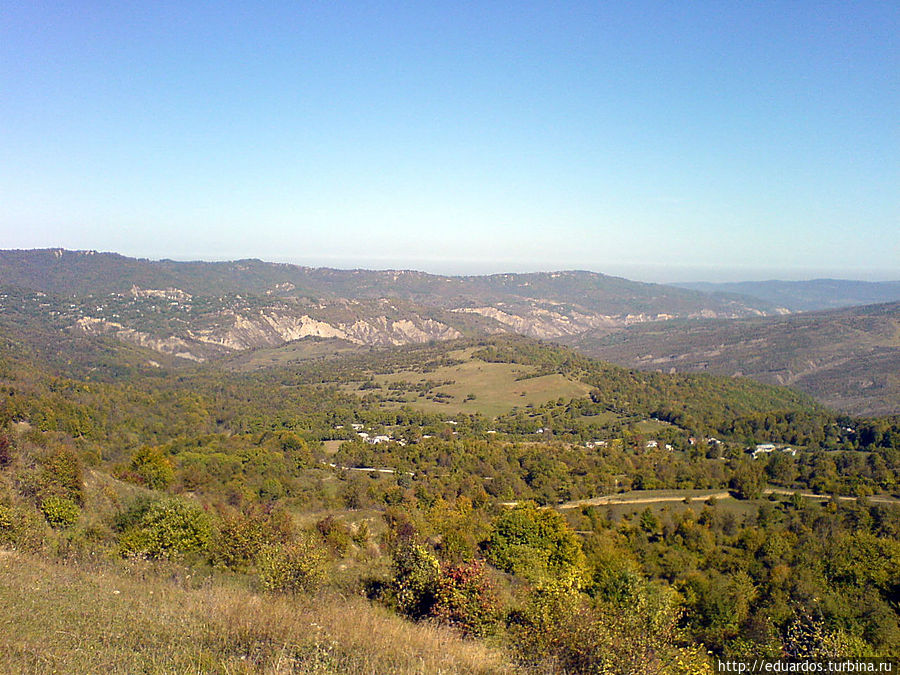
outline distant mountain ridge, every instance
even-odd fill
[[[704,282],[681,283],[671,284],[676,287],[713,293],[732,293],[755,298],[789,310],[792,312],[821,310],[900,301],[900,281],[871,282],[851,280],[829,279],[817,279],[806,281],[776,281],[714,283]]]
[[[82,333],[112,337],[188,360],[205,360],[236,351],[271,347],[308,337],[330,339],[361,346],[395,346],[481,334],[516,333],[542,339],[557,339],[590,330],[609,330],[639,322],[704,317],[728,318],[767,315],[769,304],[725,294],[708,294],[581,271],[460,277],[437,276],[415,271],[336,270],[250,260],[227,262],[185,262],[138,260],[113,253],[46,249],[30,251],[0,251],[0,287],[10,290],[0,301],[0,311],[11,311],[14,302],[26,313],[52,312]],[[45,298],[29,297],[28,292],[47,294]]]
[[[276,364],[347,352],[507,333],[563,343],[593,356],[636,368],[744,375],[766,383],[791,385],[838,409],[859,413],[900,413],[900,333],[897,304],[832,313],[789,316],[780,304],[737,294],[678,288],[581,271],[453,277],[414,271],[336,270],[250,260],[223,262],[152,261],[108,253],[48,249],[28,251],[0,251],[0,328],[4,336],[29,335],[37,352],[53,356],[55,339],[75,345],[129,345],[131,363],[180,366],[213,360]],[[806,306],[793,301],[781,305]]]
[[[563,304],[572,303],[605,315],[721,316],[728,317],[763,315],[777,311],[770,303],[727,293],[710,293],[657,284],[642,283],[592,272],[572,271],[474,276],[443,276],[408,270],[345,270],[309,267],[251,259],[225,262],[182,262],[131,258],[114,253],[52,249],[0,251],[0,284],[58,294],[79,296],[129,292],[134,285],[142,289],[177,289],[193,295],[216,296],[241,293],[261,296],[290,297],[366,299],[394,298],[448,309],[492,304],[537,301]]]

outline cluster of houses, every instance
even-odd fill
[[[779,451],[790,454],[792,456],[796,456],[796,450],[788,446],[777,446],[771,443],[767,443],[763,444],[757,444],[751,452],[752,458],[757,459],[772,452]]]
[[[660,442],[656,440],[648,440],[645,444],[646,449],[656,448],[660,447]],[[669,451],[673,450],[673,446],[667,443],[663,445],[664,449]]]
[[[778,445],[771,443],[758,444],[748,451],[755,460],[766,455],[777,451],[790,454],[792,456],[796,456],[797,450],[791,447],[784,445]],[[645,449],[663,448],[668,451],[673,451],[673,445],[657,440],[649,440],[645,442]],[[584,446],[588,449],[602,448],[607,446],[612,441],[604,440],[593,440],[585,442]],[[723,442],[713,437],[709,437],[704,439],[707,445],[722,446]],[[696,437],[691,437],[687,440],[691,446],[695,446],[699,441]]]
[[[673,451],[673,445],[666,443],[661,445],[661,442],[657,440],[648,440],[645,444],[645,449],[650,449],[662,447],[669,451]],[[598,440],[594,441],[588,441],[584,444],[587,449],[592,449],[606,447],[610,442],[606,440]]]
[[[406,445],[406,441],[402,439],[396,439],[388,435],[371,435],[363,430],[364,424],[354,423],[350,425],[359,438],[370,444],[376,444],[395,441],[402,445]],[[337,425],[334,430],[340,430],[344,429],[344,425]]]
[[[358,423],[354,423],[350,425],[358,438],[370,444],[376,444],[390,442],[395,442],[402,446],[406,446],[407,442],[404,438],[396,438],[390,435],[382,434],[373,435],[364,430],[365,425]],[[445,422],[452,426],[456,426],[458,423],[452,419]],[[428,434],[423,434],[421,438],[426,440],[433,437]],[[334,428],[336,431],[345,429],[344,425],[339,425]],[[493,434],[498,432],[490,430],[486,433]],[[451,434],[458,435],[455,431]]]
[[[407,440],[400,438],[395,438],[391,435],[383,434],[372,435],[364,430],[365,426],[359,423],[354,423],[350,425],[358,437],[367,443],[375,445],[380,443],[395,442],[401,445],[407,445]],[[796,456],[796,450],[788,446],[780,446],[770,443],[763,443],[755,446],[750,452],[751,456],[756,459],[777,451]],[[652,439],[645,442],[645,449],[665,448],[669,452],[674,449],[671,444]],[[588,449],[603,448],[610,443],[606,440],[594,440],[585,442],[584,446]],[[710,436],[704,440],[708,445],[722,445],[721,441]],[[698,442],[696,438],[690,436],[689,444],[693,446]],[[334,430],[344,430],[344,425],[337,425]],[[450,420],[446,424],[456,425],[456,421]],[[487,434],[495,434],[496,430],[488,430]],[[423,439],[431,438],[429,435],[422,435]]]

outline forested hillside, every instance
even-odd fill
[[[584,353],[628,366],[665,372],[706,372],[727,375],[741,375],[772,384],[787,385],[809,394],[830,407],[856,414],[900,414],[900,303],[889,303],[854,308],[789,316],[729,321],[712,320],[635,325],[612,334],[607,331],[587,332],[566,340]]]
[[[216,361],[237,369],[287,365],[336,354],[505,333],[564,343],[586,354],[644,370],[742,375],[765,383],[787,385],[807,393],[825,405],[852,414],[898,414],[900,397],[897,303],[782,317],[778,306],[740,296],[685,290],[585,272],[446,277],[417,272],[316,269],[254,260],[213,263],[139,260],[109,253],[52,249],[36,251],[0,251],[0,323],[28,331],[27,342],[51,361],[59,358],[55,343],[93,345],[105,339],[132,345],[131,364],[179,366]],[[98,367],[86,358],[87,368]]]
[[[438,276],[410,270],[373,271],[314,268],[255,260],[224,262],[196,262],[156,261],[130,258],[113,253],[47,249],[28,251],[0,251],[0,285],[16,286],[55,294],[80,296],[128,293],[134,285],[142,289],[176,288],[191,295],[210,296],[241,294],[298,298],[371,300],[388,297],[447,309],[465,306],[532,301],[578,305],[603,314],[682,314],[707,312],[742,316],[758,314],[770,308],[769,303],[726,294],[712,294],[655,284],[641,283],[595,273],[574,271],[527,274],[498,274],[486,276]]]

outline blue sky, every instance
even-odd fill
[[[0,15],[0,248],[64,247],[109,250],[145,257],[221,259],[248,257],[337,266],[408,267],[451,273],[580,268],[651,280],[843,277],[900,279],[900,4],[891,2],[407,3],[358,2],[100,3],[8,2]]]

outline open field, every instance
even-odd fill
[[[653,419],[644,419],[634,425],[639,433],[648,434],[653,434],[672,427],[672,425],[664,421]]]
[[[402,393],[406,403],[391,400],[392,405],[407,405],[432,413],[480,413],[488,417],[493,417],[511,410],[515,407],[536,406],[551,400],[584,396],[591,390],[588,385],[557,374],[529,378],[535,371],[534,367],[505,363],[490,363],[474,359],[455,365],[441,367],[427,373],[404,371],[374,376],[374,381],[378,389],[359,390],[359,384],[348,390],[361,394],[369,393],[394,394]],[[412,389],[418,386],[425,386],[429,382],[454,382],[436,386],[420,394]],[[452,352],[449,356],[459,359],[470,357],[472,349]],[[390,383],[404,383],[410,387],[406,391],[389,389]]]
[[[598,497],[571,501],[561,504],[556,507],[563,510],[590,506],[643,505],[655,503],[670,503],[688,500],[701,502],[708,499],[723,500],[735,500],[730,492],[723,490],[670,489],[672,490],[636,490]],[[834,496],[781,488],[769,488],[762,491],[764,496],[772,495],[789,496],[799,492],[802,498],[818,500],[829,500],[833,498],[842,501],[856,501],[857,497],[847,496]],[[866,497],[867,502],[875,503],[898,504],[900,500],[889,496],[881,495]]]
[[[0,551],[0,673],[289,673],[513,673],[504,654],[479,642],[461,639],[449,629],[410,623],[360,597],[320,597],[259,595],[229,579],[212,579],[175,565],[164,568],[135,562],[130,573],[104,563],[79,568],[7,551]]]
[[[653,513],[659,516],[666,512],[679,513],[691,508],[696,514],[706,507],[705,500],[694,499],[687,503],[683,500],[637,504],[616,504],[599,507],[614,523],[626,518],[632,518],[648,509]],[[738,523],[748,518],[752,522],[756,518],[761,500],[749,500],[723,499],[716,501],[715,510],[725,513],[733,513],[738,519]]]
[[[680,511],[686,508],[701,509],[709,499],[715,500],[716,508],[729,512],[739,517],[755,517],[760,504],[771,499],[773,495],[782,499],[788,498],[797,491],[778,488],[770,488],[763,491],[763,497],[759,499],[741,500],[734,498],[729,492],[721,490],[654,490],[632,491],[588,499],[577,500],[560,504],[556,508],[563,511],[569,511],[586,507],[603,508],[613,520],[619,520],[623,517],[636,514],[648,509],[656,513],[666,510]],[[898,504],[900,500],[887,496],[881,495],[866,498],[869,503]],[[802,498],[820,501],[831,500],[832,496],[799,491]],[[855,501],[856,497],[838,496],[834,498],[844,502]]]
[[[721,490],[654,490],[632,491],[588,499],[576,500],[559,505],[559,509],[568,509],[586,506],[615,505],[627,505],[682,501],[686,499],[703,501],[712,498],[717,500],[731,498],[730,492]]]
[[[323,444],[326,454],[331,455],[335,454],[343,443],[347,441],[343,440],[327,440],[323,442]]]

